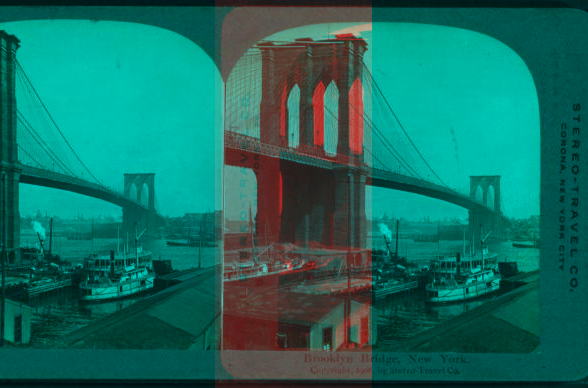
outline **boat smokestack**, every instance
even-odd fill
[[[456,266],[457,264],[456,273],[459,275],[461,271],[461,257],[460,252],[457,252],[456,259]]]
[[[389,253],[390,258],[393,259],[392,253],[390,248],[389,243],[385,235],[383,236]]]
[[[44,257],[44,250],[43,241],[39,232],[37,232],[37,234],[39,241],[41,251],[43,254]]]

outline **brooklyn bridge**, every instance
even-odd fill
[[[500,176],[470,176],[470,192],[462,193],[446,185],[412,139],[364,62],[364,54],[369,47],[365,40],[352,34],[341,34],[332,39],[315,40],[307,38],[286,42],[263,41],[248,51],[235,65],[226,83],[225,144],[225,165],[253,170],[257,186],[257,233],[270,241],[307,243],[312,240],[328,246],[366,248],[367,229],[365,187],[368,185],[413,193],[452,203],[469,210],[470,233],[479,236],[480,230],[501,236]],[[259,106],[259,111],[250,112],[249,105]]]
[[[301,39],[288,43],[264,41],[250,49],[235,66],[226,81],[225,129],[224,133],[225,165],[243,167],[254,171],[257,181],[257,229],[268,241],[319,242],[328,246],[366,247],[365,187],[369,185],[418,194],[455,204],[469,210],[470,233],[479,233],[480,228],[501,235],[500,176],[471,176],[469,193],[461,193],[445,184],[404,128],[364,61],[364,53],[369,49],[366,41],[350,33],[323,40]],[[123,224],[128,231],[136,222],[147,226],[156,224],[160,218],[155,206],[154,173],[126,173],[122,193],[107,187],[83,164],[83,150],[74,150],[53,118],[18,61],[19,38],[2,31],[0,37],[2,46],[1,103],[2,110],[1,135],[2,162],[1,173],[1,205],[2,241],[11,261],[17,261],[20,242],[19,183],[25,183],[74,192],[116,204],[123,209]],[[44,128],[36,127],[18,106],[23,103],[35,105],[46,117]],[[249,116],[243,113],[244,102],[259,105],[259,114]],[[375,121],[372,113],[377,111],[389,120]]]
[[[20,183],[42,186],[72,192],[106,201],[121,207],[123,211],[123,228],[129,232],[134,232],[134,225],[139,223],[142,227],[155,226],[162,220],[155,207],[154,173],[130,173],[124,175],[124,186],[121,192],[106,186],[87,168],[79,154],[74,150],[53,118],[17,59],[19,44],[18,38],[0,30],[1,55],[0,60],[2,68],[0,81],[1,89],[1,133],[0,142],[2,163],[1,168],[1,188],[0,192],[2,236],[2,246],[8,253],[9,262],[19,261],[20,234],[19,187]],[[26,111],[36,111],[38,115],[43,116],[41,120],[29,117],[18,107],[21,105],[35,108]]]

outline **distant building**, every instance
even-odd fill
[[[32,308],[24,304],[12,300],[6,299],[5,304],[4,329],[4,338],[5,340],[15,344],[26,344],[30,342],[31,336],[31,326]]]
[[[172,228],[174,233],[178,234],[185,238],[189,238],[198,236],[202,233],[205,238],[211,240],[221,240],[222,222],[222,211],[214,211],[216,212],[198,213],[186,213],[184,216],[174,220]]]

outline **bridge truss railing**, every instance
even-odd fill
[[[325,154],[322,149],[301,144],[295,149],[291,149],[284,145],[277,146],[264,143],[257,138],[230,131],[225,131],[224,139],[225,141],[225,147],[233,149],[254,152],[262,155],[294,161],[325,168],[333,168],[335,164],[349,166],[362,169],[366,171],[368,176],[379,179],[384,179],[402,183],[421,187],[439,192],[443,192],[460,198],[464,201],[474,203],[480,207],[487,208],[485,204],[478,200],[449,187],[441,185],[422,179],[379,168],[370,167],[355,157],[346,155],[337,155],[332,157]]]
[[[289,148],[285,145],[272,145],[264,143],[258,138],[253,137],[230,131],[225,131],[224,139],[225,141],[225,147],[233,149],[252,151],[265,156],[290,159],[287,154],[296,155],[300,157],[308,157],[320,160],[324,162],[319,164],[325,166],[336,164],[362,168],[369,167],[357,157],[346,155],[338,154],[334,156],[330,156],[325,153],[323,149],[303,144],[299,144],[296,149]],[[316,165],[316,160],[308,163]]]

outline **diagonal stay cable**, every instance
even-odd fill
[[[49,118],[54,125],[65,142],[76,158],[93,179],[100,184],[102,183],[96,178],[82,161],[72,147],[52,117],[50,113],[38,94],[31,82],[26,73],[18,61],[16,61],[19,70],[24,76],[27,82],[30,86],[37,98],[43,108],[47,114]]]
[[[408,134],[392,108],[375,80],[374,80],[373,76],[365,64],[363,67],[368,73],[371,79],[377,90],[380,94],[384,100],[388,108],[393,115],[400,127],[411,144],[421,158],[429,169],[437,179],[441,182],[443,186],[448,187],[445,183],[436,173],[421,153],[413,141]]]
[[[388,140],[383,134],[381,130],[370,120],[368,116],[364,113],[363,117],[365,122],[366,122],[372,131],[380,140],[386,149],[390,152],[391,156],[395,158],[401,165],[404,164],[405,169],[410,170],[417,178],[423,179],[413,167],[408,163]],[[353,104],[350,104],[351,107],[359,114],[359,113]]]
[[[43,167],[42,163],[41,163],[34,157],[23,147],[19,144],[18,143],[18,148],[24,153],[32,160],[37,163],[37,164],[40,168],[44,168]]]
[[[380,163],[385,171],[392,172],[392,171],[387,168],[385,164],[374,155],[370,150],[366,148],[365,151],[369,153],[373,159]],[[372,168],[374,168],[373,165]]]
[[[49,147],[44,147],[44,143],[42,138],[26,119],[18,109],[17,112],[18,118],[25,128],[31,135],[34,141],[36,142],[52,161],[57,163],[62,169],[75,176],[75,174]]]

